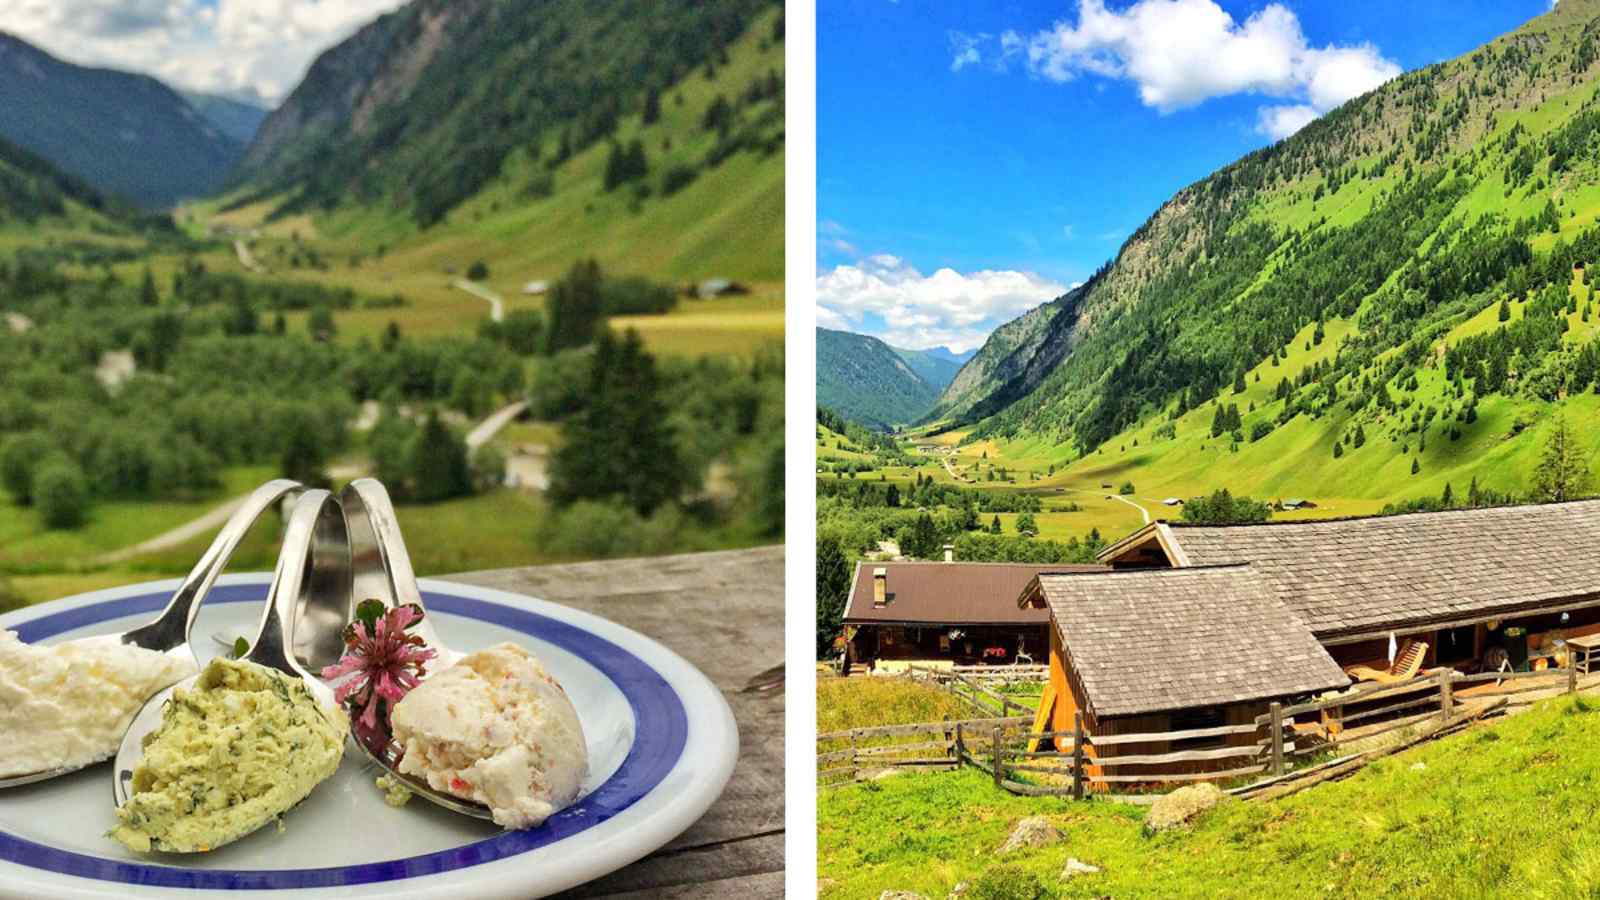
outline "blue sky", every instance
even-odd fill
[[[1087,276],[1115,254],[1122,240],[1175,191],[1398,72],[1461,55],[1549,9],[1548,0],[1292,0],[1277,4],[1212,0],[1064,0],[1032,4],[906,0],[821,0],[818,4],[818,97],[819,323],[876,334],[900,346],[973,346],[992,328]]]

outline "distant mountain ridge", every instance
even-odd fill
[[[876,337],[820,328],[816,330],[817,402],[856,422],[886,431],[916,421],[927,411],[939,393],[895,350]]]
[[[947,348],[942,347],[925,350],[912,350],[891,346],[892,350],[908,363],[916,374],[937,391],[942,391],[954,378],[961,369],[962,363],[956,360]]]
[[[61,60],[8,33],[0,32],[0,136],[51,161],[59,168],[109,192],[149,208],[167,208],[183,198],[205,196],[220,186],[244,148],[205,118],[178,93],[154,78],[138,74],[77,66]]]
[[[216,128],[243,146],[251,143],[270,111],[261,106],[224,96],[182,90],[181,95]]]

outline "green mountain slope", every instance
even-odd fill
[[[103,229],[109,227],[107,215],[123,215],[122,211],[90,185],[57,169],[37,154],[0,139],[0,230],[12,226],[32,226],[44,220],[76,219]]]
[[[661,93],[703,65],[709,73],[727,62],[727,51],[760,14],[774,7],[771,0],[718,0],[713,3],[551,0],[418,0],[379,20],[316,61],[302,85],[266,123],[243,161],[242,172],[252,185],[293,192],[287,210],[332,209],[351,202],[402,204],[420,226],[433,225],[497,178],[514,155],[525,152],[556,165],[578,152],[616,137],[621,118],[652,104],[659,112]],[[735,131],[729,123],[722,152],[731,155],[742,140],[763,141],[761,131]],[[763,84],[747,87],[746,100],[760,101]]]
[[[0,136],[43,156],[59,167],[106,191],[151,208],[165,208],[185,197],[203,196],[217,188],[242,151],[242,145],[215,128],[176,92],[149,76],[76,66],[62,61],[10,35],[0,32]]]
[[[295,222],[284,229],[315,233],[327,256],[379,256],[418,269],[463,268],[478,257],[517,283],[554,278],[579,258],[595,256],[607,270],[686,282],[717,277],[774,285],[783,280],[784,138],[782,8],[770,0],[721,0],[708,4],[669,4],[415,0],[329,51],[313,65],[304,83],[262,126],[219,217],[240,228]]]
[[[913,350],[895,347],[891,347],[912,369],[919,377],[936,391],[943,391],[960,371],[962,363],[951,358],[945,348],[936,348],[924,350]]]
[[[877,338],[818,327],[817,332],[817,403],[850,419],[875,428],[885,429],[914,421],[924,414],[937,396],[937,390],[922,379],[899,353]]]
[[[1023,442],[1028,453],[1057,465],[1081,459],[1078,474],[1147,470],[1180,482],[1233,478],[1260,491],[1396,496],[1434,492],[1476,476],[1509,490],[1525,490],[1543,428],[1529,428],[1561,405],[1577,417],[1593,415],[1600,330],[1586,268],[1600,260],[1600,0],[1564,0],[1556,10],[1464,57],[1409,73],[1178,193],[1129,239],[1111,264],[1075,293],[1000,330],[945,392],[935,414],[977,424],[977,436]]]

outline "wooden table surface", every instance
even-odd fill
[[[784,690],[746,690],[752,679],[784,661],[784,549],[772,548],[490,571],[443,576],[445,580],[512,591],[568,605],[611,619],[662,643],[698,667],[723,691],[739,724],[741,754],[728,788],[702,819],[662,849],[617,872],[559,896],[566,898],[745,898],[782,897],[784,876]]]

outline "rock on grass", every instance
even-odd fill
[[[1199,783],[1176,790],[1157,799],[1151,807],[1144,826],[1148,831],[1157,832],[1187,824],[1201,813],[1217,805],[1225,798],[1223,792],[1212,783]]]
[[[1003,854],[1026,848],[1034,848],[1048,846],[1059,842],[1062,838],[1062,834],[1041,815],[1022,819],[1005,842],[996,853]]]

